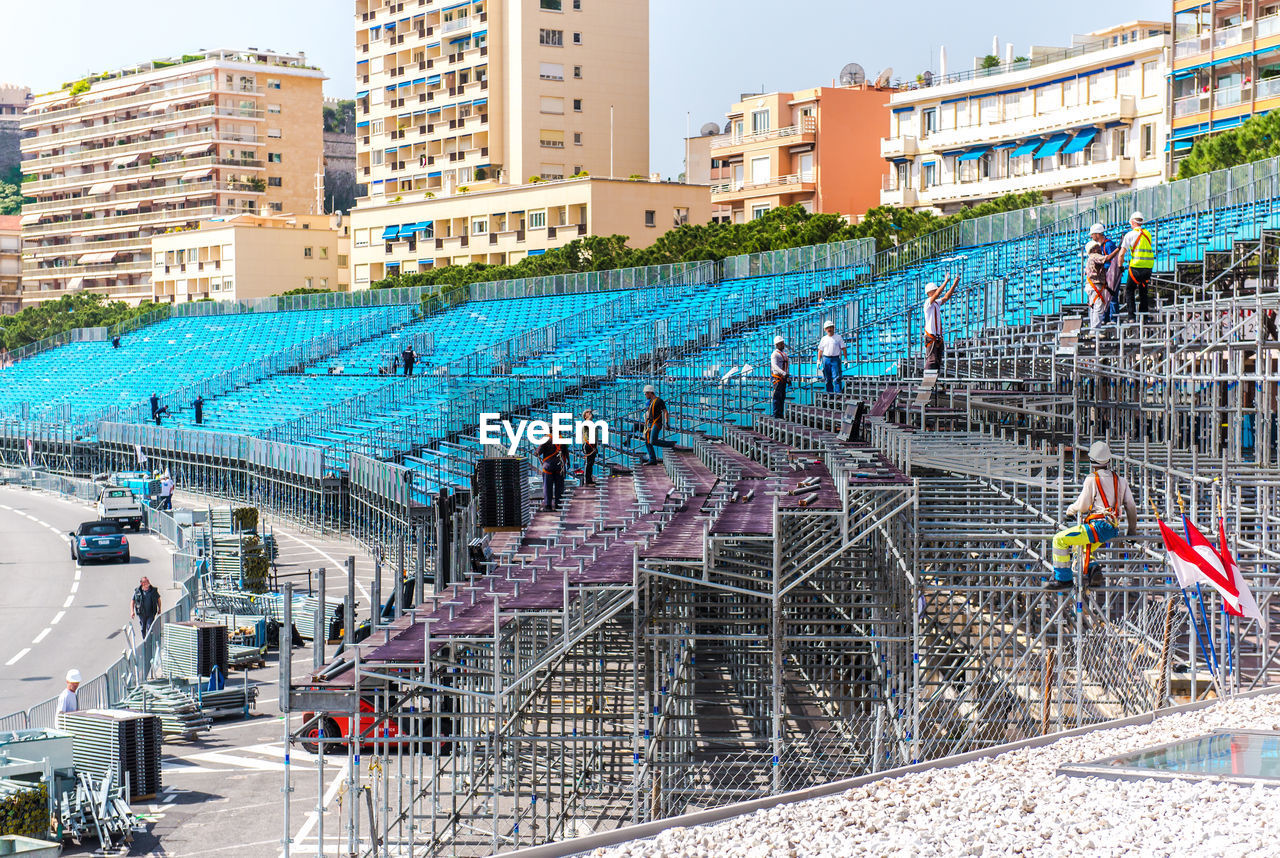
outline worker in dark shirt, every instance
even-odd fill
[[[411,345],[403,351],[402,356],[403,371],[404,376],[412,376],[414,365],[416,361],[416,354]]]
[[[669,416],[664,400],[657,396],[654,385],[645,385],[644,394],[648,402],[645,413],[644,426],[644,440],[649,460],[644,464],[653,465],[659,464],[659,460],[656,455],[655,445],[660,443],[660,437],[662,430],[669,427]]]
[[[194,421],[197,425],[201,425],[203,421],[203,413],[204,401],[202,396],[197,396],[197,397],[192,404],[194,411]]]
[[[584,485],[595,485],[593,476],[595,462],[598,452],[598,443],[593,435],[584,433],[582,440],[582,449],[584,460]],[[589,422],[593,420],[593,413],[591,409],[583,411],[583,422]]]
[[[553,439],[549,438],[536,449],[541,463],[541,469],[545,504],[548,511],[558,509],[564,489],[567,454]]]
[[[159,592],[152,587],[147,577],[143,577],[133,594],[131,616],[139,620],[141,629],[141,636],[145,638],[150,627],[160,612],[161,600]]]
[[[151,417],[154,419],[159,411],[160,405],[160,401],[157,394],[153,393],[150,398]]]

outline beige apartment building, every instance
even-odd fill
[[[353,289],[363,289],[393,273],[410,273],[443,265],[472,263],[505,264],[542,253],[588,235],[626,235],[632,247],[646,247],[669,229],[687,223],[704,223],[710,218],[710,201],[707,186],[642,180],[579,178],[509,187],[494,186],[432,200],[380,207],[355,220],[353,234]]]
[[[0,315],[10,315],[19,311],[21,302],[21,241],[19,216],[0,216]]]
[[[468,2],[357,0],[355,17],[357,64],[357,180],[368,187],[353,213],[357,271],[377,270],[390,252],[403,268],[473,262],[504,264],[561,245],[566,226],[592,235],[600,223],[628,221],[641,225],[626,233],[642,244],[655,227],[644,227],[645,212],[652,212],[655,224],[669,224],[675,208],[701,209],[698,193],[678,192],[663,183],[629,182],[589,187],[598,179],[648,177],[649,102],[648,1],[621,4],[590,0],[472,0]],[[431,225],[431,245],[402,255],[393,241],[390,250],[371,236],[408,223]],[[519,224],[526,209],[544,211],[554,229]],[[594,201],[605,200],[629,210],[616,216],[590,211]],[[495,196],[497,191],[513,191],[515,203]],[[542,186],[572,179],[560,190]],[[563,223],[554,224],[557,209],[565,212]],[[353,287],[365,285],[358,273]]]
[[[318,211],[318,177],[322,170],[322,71],[308,65],[305,57],[250,49],[207,51],[147,63],[69,84],[59,91],[36,97],[23,118],[23,173],[36,177],[23,188],[36,202],[23,208],[24,306],[83,289],[133,303],[152,297],[151,237],[196,225],[209,218],[239,214],[310,213]]]
[[[348,225],[342,215],[261,215],[242,214],[201,222],[197,228],[154,236],[151,241],[151,282],[156,303],[181,303],[205,299],[224,301],[271,296],[302,287],[346,292],[350,287],[349,272],[350,235]]]

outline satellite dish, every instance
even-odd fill
[[[700,136],[713,136],[721,133],[719,125],[715,122],[708,122],[701,127],[700,132]]]
[[[888,86],[893,71],[892,67],[887,67],[877,75],[874,86],[879,87],[884,87]]]
[[[843,67],[839,75],[839,82],[841,86],[855,86],[862,85],[866,80],[866,76],[865,71],[861,65],[857,63],[849,63]]]
[[[732,123],[727,120],[723,128],[723,133],[727,134],[731,132],[732,127]]]

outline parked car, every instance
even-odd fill
[[[76,531],[69,534],[71,541],[71,558],[82,563],[91,560],[117,559],[125,563],[130,563],[130,549],[127,538],[120,523],[108,519],[81,523]]]
[[[119,486],[107,485],[100,490],[97,506],[97,513],[100,520],[108,520],[132,527],[136,532],[142,530],[145,525],[145,511],[131,489]]]

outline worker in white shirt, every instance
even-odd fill
[[[785,339],[779,335],[774,338],[774,349],[771,355],[771,370],[773,387],[772,396],[772,414],[774,418],[782,419],[786,395],[786,389],[789,378],[789,358],[786,353]]]
[[[175,485],[174,481],[168,472],[166,471],[161,479],[159,509],[164,510],[172,510],[172,496]]]
[[[923,305],[924,319],[925,361],[924,367],[926,371],[932,370],[941,373],[945,346],[941,313],[941,306],[950,299],[959,282],[959,274],[948,274],[940,287],[935,281],[925,285],[926,298]]]
[[[821,339],[818,348],[818,362],[828,393],[842,393],[842,360],[845,344],[841,336],[835,332],[835,323],[831,320],[826,320],[823,326],[825,333]]]
[[[1121,507],[1125,510],[1129,535],[1136,534],[1138,521],[1136,504],[1128,482],[1111,470],[1111,452],[1106,441],[1097,441],[1090,448],[1089,455],[1092,471],[1085,481],[1079,497],[1067,510],[1067,516],[1084,515],[1083,523],[1056,533],[1053,543],[1054,578],[1044,586],[1050,590],[1066,590],[1072,586],[1071,547],[1085,546],[1084,569],[1088,570],[1091,554],[1098,548],[1119,536],[1119,521]],[[1089,572],[1086,579],[1087,586],[1098,586],[1101,582],[1101,572]]]
[[[66,675],[66,686],[58,698],[56,714],[70,713],[78,711],[78,704],[77,691],[82,678],[79,670],[72,668]]]

